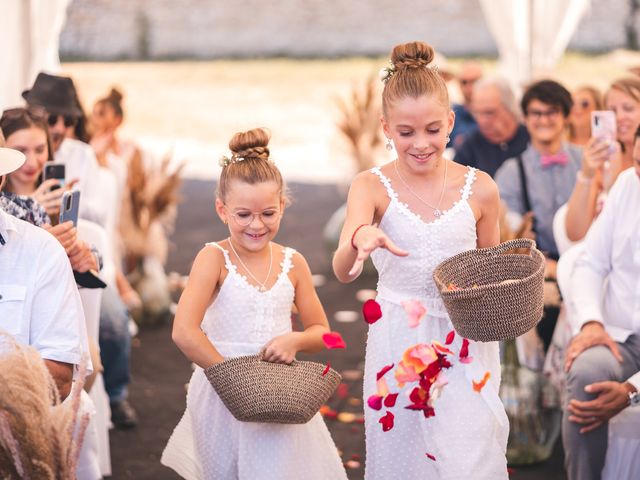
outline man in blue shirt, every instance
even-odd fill
[[[459,104],[455,104],[451,107],[455,114],[455,123],[453,129],[450,134],[450,141],[447,146],[456,149],[461,146],[467,134],[468,134],[476,128],[476,122],[471,112],[471,104],[474,84],[482,77],[482,67],[478,62],[472,61],[467,61],[462,66],[457,78],[463,98],[463,103]]]

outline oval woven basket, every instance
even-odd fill
[[[463,252],[444,261],[435,268],[433,277],[455,330],[465,338],[485,342],[512,339],[525,333],[534,327],[543,316],[543,288],[545,259],[532,239],[517,239],[508,241],[494,247]],[[510,252],[518,249],[529,249],[528,254]],[[459,289],[449,290],[449,284],[455,284]]]
[[[259,355],[231,358],[213,366],[205,371],[208,379],[227,408],[237,420],[245,422],[258,422],[292,424],[302,424],[308,422],[333,393],[341,381],[341,374],[330,368],[324,376],[325,365],[315,362],[295,360],[291,365],[263,361]]]

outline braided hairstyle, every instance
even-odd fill
[[[251,185],[258,183],[273,181],[278,185],[282,198],[287,201],[286,186],[279,170],[273,162],[269,160],[269,150],[268,145],[271,136],[265,129],[258,128],[243,132],[236,133],[229,142],[229,148],[232,153],[232,160],[223,166],[217,187],[216,195],[224,202],[232,181],[238,180]]]
[[[442,77],[434,67],[430,66],[435,56],[435,51],[431,46],[423,42],[416,41],[395,46],[391,53],[392,75],[386,80],[382,95],[382,102],[383,112],[386,117],[390,105],[399,99],[409,97],[417,98],[423,95],[434,94],[445,107],[449,108],[449,99],[447,87]]]

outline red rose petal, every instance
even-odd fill
[[[430,459],[433,461],[437,461],[436,460],[435,456],[429,453],[424,454]]]
[[[379,411],[382,407],[383,397],[379,395],[372,395],[367,399],[367,403],[369,407],[373,409]]]
[[[344,383],[340,383],[337,389],[335,394],[336,394],[338,398],[343,399],[347,397],[349,393],[349,388],[348,384]]]
[[[455,331],[453,330],[449,332],[446,338],[445,345],[450,345],[453,341],[455,337]]]
[[[395,406],[396,400],[398,396],[398,393],[394,393],[392,394],[388,394],[384,399],[384,406],[390,408]]]
[[[382,316],[381,308],[379,304],[373,299],[368,299],[363,305],[362,310],[365,322],[369,324],[372,324],[378,321]]]
[[[322,376],[324,376],[329,372],[330,368],[330,363],[328,362],[324,370],[323,371]]]
[[[463,339],[462,345],[459,353],[459,357],[460,359],[467,358],[469,354],[469,340],[465,338],[466,339]]]
[[[385,416],[380,418],[378,422],[382,424],[383,432],[386,432],[393,428],[394,424],[394,415],[389,411],[387,411]]]
[[[346,345],[339,332],[330,332],[323,334],[322,339],[327,349],[339,349],[346,348]]]
[[[391,364],[384,367],[378,372],[376,376],[376,380],[380,380],[387,372],[393,368],[395,364]]]

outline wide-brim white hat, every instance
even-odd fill
[[[0,147],[0,176],[8,174],[16,170],[21,167],[24,163],[26,159],[25,155],[23,153],[13,149]]]

